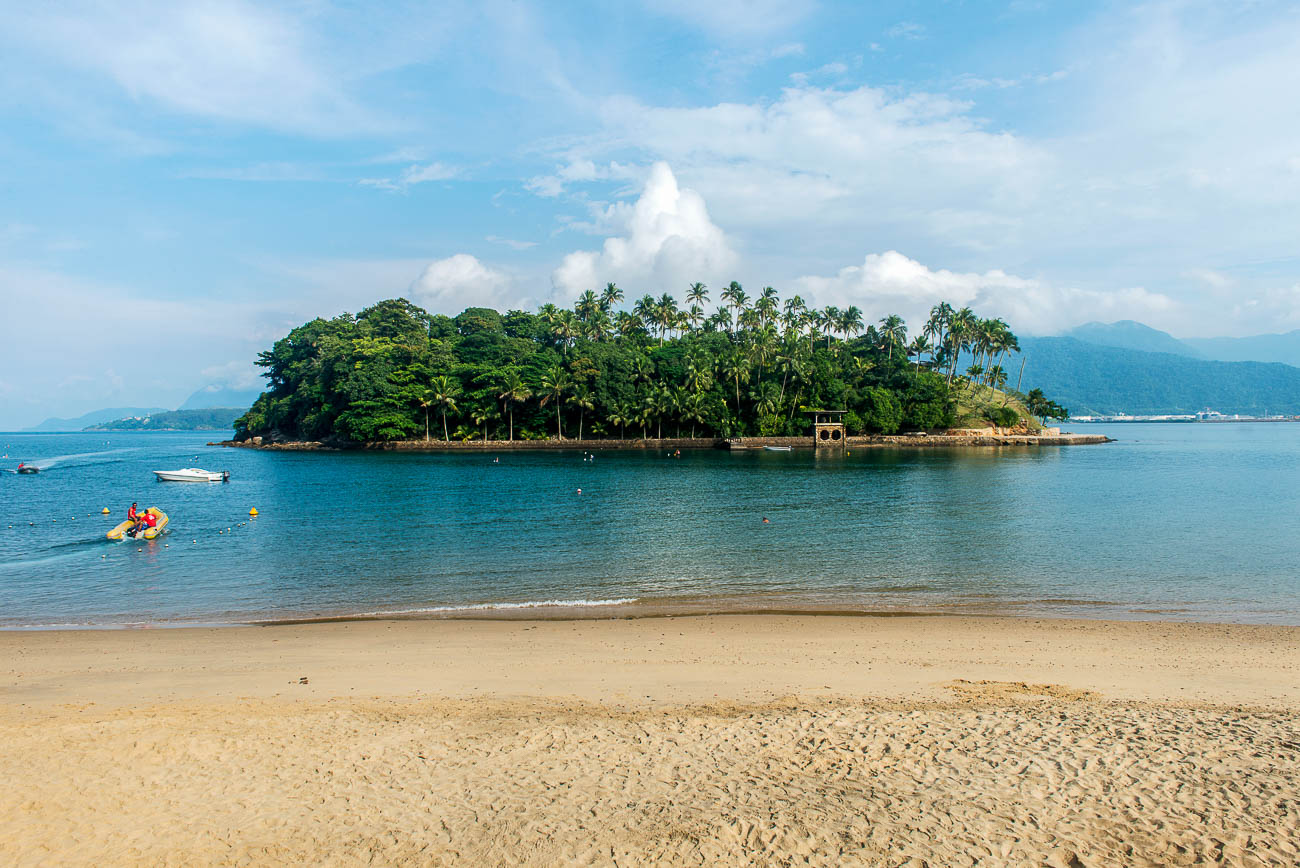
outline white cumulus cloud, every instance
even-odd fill
[[[914,324],[924,319],[931,307],[944,300],[957,307],[970,306],[982,317],[1001,316],[1015,329],[1029,334],[1050,334],[1087,320],[1156,317],[1169,313],[1176,304],[1168,297],[1139,287],[1108,291],[1058,287],[1036,279],[1020,277],[998,269],[981,273],[935,270],[894,250],[866,255],[862,264],[843,268],[833,276],[803,276],[794,281],[796,290],[811,304],[845,306],[852,304],[862,308],[868,323],[895,312]]]
[[[411,285],[408,294],[412,301],[433,312],[454,315],[471,306],[495,307],[502,310],[527,305],[528,300],[520,296],[514,277],[508,273],[490,266],[470,254],[460,253],[430,263]]]
[[[578,251],[568,254],[552,274],[552,284],[561,295],[570,296],[613,280],[632,292],[674,289],[696,280],[716,280],[737,260],[724,232],[711,220],[704,199],[694,190],[681,188],[667,162],[652,165],[641,195],[634,204],[617,203],[599,215],[599,225],[619,227],[621,234],[606,239],[600,251]]]

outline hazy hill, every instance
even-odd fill
[[[1283,363],[1300,367],[1300,329],[1285,333],[1260,335],[1238,338],[1186,338],[1182,342],[1208,358],[1229,361],[1243,361],[1247,360]]]
[[[1195,357],[1203,355],[1191,346],[1167,333],[1131,320],[1123,320],[1112,323],[1090,322],[1065,332],[1062,336],[1098,345],[1150,352],[1158,352]]]
[[[142,431],[159,430],[233,430],[235,420],[247,410],[242,408],[208,408],[192,410],[160,411],[143,418],[123,418],[90,426],[85,430],[138,430]]]
[[[1138,414],[1190,413],[1208,407],[1224,413],[1258,414],[1271,413],[1300,414],[1300,368],[1274,363],[1209,361],[1171,353],[1155,353],[1089,343],[1071,337],[1020,338],[1025,361],[1022,389],[1037,387],[1076,415],[1125,413]],[[1007,364],[1013,386],[1018,375],[1018,360]]]
[[[233,389],[226,386],[213,384],[204,387],[196,391],[180,405],[179,410],[193,410],[215,408],[250,407],[262,391],[258,388],[246,389]]]
[[[147,416],[154,413],[163,412],[165,408],[144,408],[121,407],[95,410],[74,418],[66,418],[52,417],[45,420],[38,425],[24,430],[34,432],[65,432],[80,431],[90,426],[119,419],[136,416]]]
[[[1300,366],[1300,330],[1277,334],[1266,334],[1243,337],[1178,338],[1135,321],[1125,320],[1112,323],[1091,322],[1065,332],[1060,336],[1073,338],[1092,344],[1151,352],[1161,352],[1220,361],[1245,361],[1274,362]]]

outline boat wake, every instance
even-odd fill
[[[68,467],[112,463],[122,460],[122,456],[128,453],[139,451],[138,447],[128,449],[119,449],[85,453],[76,453],[35,460],[27,463],[44,472],[56,467]]]

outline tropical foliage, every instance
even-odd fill
[[[811,309],[798,296],[782,301],[770,286],[752,295],[734,281],[719,292],[718,306],[709,311],[710,289],[698,283],[688,287],[684,309],[670,294],[642,296],[623,309],[624,292],[614,284],[581,295],[571,310],[544,304],[536,313],[470,308],[455,317],[431,314],[403,299],[382,301],[356,314],[315,320],[298,327],[258,357],[269,387],[236,423],[238,436],[365,441],[413,439],[627,438],[805,434],[809,426],[801,410],[822,407],[849,410],[845,420],[852,434],[950,427],[954,422],[953,388],[976,381],[996,388],[1006,381],[1000,364],[1018,346],[1015,337],[1001,320],[981,320],[969,310],[937,305],[918,336],[909,343],[906,323],[895,315],[867,325],[859,307]],[[958,360],[973,360],[963,375]]]

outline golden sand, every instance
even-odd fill
[[[242,629],[0,635],[0,865],[231,864],[910,864],[1119,865],[1300,864],[1300,630],[1289,628],[992,619],[745,616],[573,622],[376,622]]]

